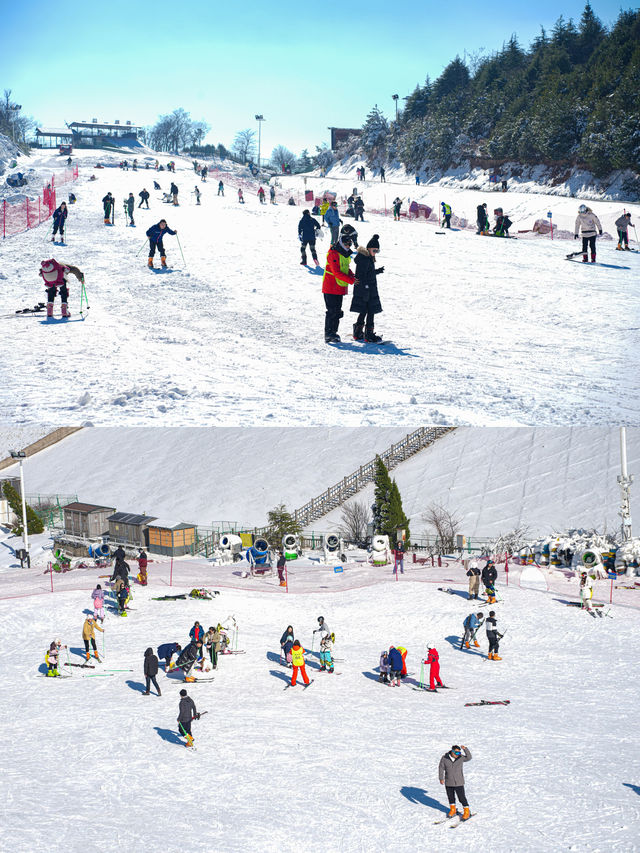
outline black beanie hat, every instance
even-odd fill
[[[374,234],[373,236],[367,244],[367,248],[375,248],[379,249],[380,248],[379,243],[379,236],[378,234]]]
[[[183,696],[187,696],[187,692],[186,689],[181,689],[180,691],[180,695]]]

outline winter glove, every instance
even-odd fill
[[[384,266],[381,267],[374,270],[377,275],[384,273]]]
[[[602,236],[603,235],[603,231],[601,229],[599,232],[599,236]]]
[[[574,234],[574,239],[578,240],[576,239],[578,239],[578,234]]]
[[[194,719],[199,720],[201,716],[200,712],[197,712]]]

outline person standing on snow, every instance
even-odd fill
[[[171,182],[170,189],[170,193],[173,199],[173,206],[179,206],[178,195],[179,191],[177,185],[173,182]]]
[[[239,188],[238,191],[238,201],[239,203],[244,204],[244,200],[242,188]]]
[[[472,561],[466,574],[469,578],[469,587],[468,596],[469,600],[474,599],[478,599],[479,595],[480,576],[481,572],[476,561]]]
[[[442,227],[450,229],[451,227],[451,221],[452,210],[449,204],[441,201],[442,215]]]
[[[211,662],[211,669],[217,669],[217,652],[216,645],[217,647],[216,636],[217,632],[213,626],[210,626],[208,630],[204,635],[203,640],[203,649],[204,653],[203,662],[203,669],[204,669],[206,657],[208,656]]]
[[[218,186],[218,190],[217,194],[219,197],[221,194],[224,198],[224,184],[222,180],[220,180]]]
[[[334,666],[332,656],[332,642],[331,635],[327,634],[322,637],[320,644],[320,671],[326,671],[329,673],[334,673]]]
[[[443,755],[439,763],[438,774],[440,784],[445,785],[448,800],[450,807],[448,817],[453,818],[457,815],[456,800],[456,795],[464,810],[461,820],[468,820],[471,816],[469,807],[464,788],[463,764],[472,759],[471,751],[465,746],[453,745],[450,751]]]
[[[126,211],[129,217],[131,226],[135,226],[134,217],[135,201],[133,193],[129,193],[128,197],[125,202]]]
[[[61,648],[67,648],[67,645],[63,646],[60,640],[56,639],[51,643],[49,648],[46,653],[45,658],[48,668],[46,675],[49,677],[57,677],[61,675],[58,668],[59,666],[59,655]]]
[[[63,201],[53,214],[53,229],[51,242],[55,242],[56,233],[60,233],[60,241],[64,243],[64,233],[66,220],[68,213],[67,204]]]
[[[338,240],[339,234],[339,228],[342,221],[339,215],[337,201],[331,201],[324,214],[324,221],[330,229],[331,235],[331,242],[335,244]]]
[[[593,581],[586,571],[582,571],[580,579],[580,596],[582,608],[587,610],[590,614],[592,611]]]
[[[149,209],[148,198],[149,200],[149,192],[144,188],[139,194],[140,200],[138,207],[142,207],[143,203],[146,204],[146,209]]]
[[[481,234],[486,235],[489,231],[489,222],[487,212],[487,202],[477,206],[477,230],[476,234]]]
[[[62,265],[52,258],[41,262],[39,274],[44,280],[47,296],[47,304],[46,308],[47,318],[53,318],[54,299],[59,292],[61,300],[61,314],[63,318],[69,316],[68,305],[68,293],[67,274],[72,273],[82,284],[84,280],[83,273],[76,267],[72,265]]]
[[[324,617],[320,616],[317,620],[318,622],[318,628],[314,629],[313,633],[320,632],[321,638],[326,635],[330,635],[331,633],[330,629],[326,622],[325,623]]]
[[[164,234],[176,235],[178,231],[170,229],[165,219],[161,219],[158,223],[147,230],[146,235],[149,239],[150,243],[148,262],[148,267],[153,269],[153,259],[157,248],[161,258],[161,264],[162,268],[167,268],[166,258],[166,254],[163,243]]]
[[[394,575],[399,570],[403,575],[404,571],[404,564],[405,546],[402,539],[398,537],[394,550]],[[358,274],[356,270],[356,277]]]
[[[504,213],[502,208],[496,208],[496,223],[493,229],[493,232],[496,237],[508,237],[510,236],[508,232],[511,225],[513,224],[509,217]]]
[[[294,634],[293,627],[289,625],[281,637],[280,642],[283,657],[287,666],[291,667],[291,651],[294,641]]]
[[[309,246],[314,263],[318,266],[318,260],[316,250],[316,239],[321,229],[321,226],[316,219],[312,217],[309,210],[305,209],[298,225],[298,234],[301,244],[301,265],[307,265],[306,247]]]
[[[618,233],[618,243],[616,247],[617,250],[625,250],[630,251],[628,243],[628,226],[633,225],[631,222],[631,212],[626,212],[614,222]]]
[[[280,586],[286,586],[285,572],[286,564],[286,558],[283,552],[279,550],[278,554],[277,565],[277,570]]]
[[[146,552],[142,549],[141,549],[137,559],[139,569],[138,576],[139,581],[142,586],[146,586],[148,582],[147,570],[148,560]]]
[[[502,635],[498,632],[497,625],[497,620],[495,616],[495,611],[490,611],[485,623],[488,642],[489,643],[488,656],[488,660],[502,660],[498,653],[499,649],[499,641]]]
[[[385,171],[384,167],[381,167],[380,170],[380,178],[381,182],[386,182]]]
[[[428,654],[424,663],[429,665],[429,691],[433,692],[436,691],[436,684],[443,689],[445,687],[440,678],[439,655],[435,647],[429,643],[427,644]]]
[[[276,203],[276,191],[275,186],[271,185],[270,188],[270,203],[275,205]]]
[[[308,685],[310,681],[306,671],[304,655],[306,650],[301,645],[298,640],[295,639],[291,650],[292,668],[292,676],[290,686],[295,686],[296,684],[298,672],[300,673],[305,684]]]
[[[388,656],[390,671],[390,686],[401,686],[401,680],[404,662],[400,651],[395,646],[391,646],[389,650]]]
[[[112,192],[108,192],[102,200],[104,212],[104,224],[111,224],[111,218],[112,210],[114,206],[114,199],[111,193]]]
[[[359,218],[363,223],[364,202],[362,197],[358,196],[355,200],[354,205],[354,221],[358,221]]]
[[[359,313],[353,328],[353,336],[355,340],[363,340],[370,343],[378,343],[383,339],[375,334],[374,327],[375,314],[383,312],[378,292],[377,275],[384,273],[384,267],[376,268],[375,263],[376,257],[380,250],[379,243],[379,236],[375,233],[365,248],[359,246],[355,258],[355,278],[350,311]],[[401,559],[401,570],[403,573],[403,564]],[[396,559],[395,573],[398,561]]]
[[[396,197],[393,202],[393,207],[394,221],[400,221],[402,201],[399,197]]]
[[[99,583],[92,593],[92,597],[94,612],[94,619],[97,620],[99,619],[101,623],[104,622],[105,615],[104,614],[104,606],[105,592]]]
[[[602,236],[603,232],[600,221],[593,211],[584,204],[580,204],[579,211],[575,223],[575,228],[574,239],[578,239],[580,233],[582,237],[582,263],[588,263],[588,250],[591,249],[591,262],[596,263],[596,235]]]
[[[152,681],[157,691],[157,695],[161,697],[161,692],[156,679],[159,667],[158,662],[158,658],[154,655],[152,647],[146,649],[144,659],[144,672],[146,683],[146,688],[142,695],[150,695],[150,685]]]
[[[194,188],[194,192],[196,199],[196,205],[200,205],[201,192],[197,186],[197,184]]]
[[[194,701],[188,695],[186,689],[180,689],[179,714],[177,720],[179,728],[179,733],[187,738],[187,746],[192,748],[194,741],[191,731],[191,724],[194,719],[199,719],[200,715],[197,712]]]
[[[470,647],[470,642],[473,637],[474,647],[479,647],[479,644],[475,638],[475,635],[480,626],[483,624],[484,618],[483,614],[479,612],[476,614],[469,614],[465,619],[463,623],[464,633],[461,640],[460,649],[464,648],[469,649]]]
[[[380,683],[389,684],[389,675],[390,669],[389,654],[386,649],[381,652],[379,663],[379,676],[378,680]]]
[[[262,186],[260,186],[258,191],[257,194],[259,198],[260,203],[263,204],[265,203],[265,192]]]
[[[90,642],[93,649],[93,657],[99,660],[95,639],[95,629],[103,633],[105,630],[97,625],[92,615],[86,617],[86,619],[83,625],[82,634],[85,650],[86,660],[88,661],[90,657],[89,648]]]
[[[497,578],[497,571],[495,567],[495,563],[489,559],[482,570],[481,575],[487,597],[487,602],[493,605],[496,601],[495,583]]]
[[[206,180],[208,173],[208,168],[205,164],[205,166],[203,166],[200,173],[201,175],[201,182],[206,182]]]
[[[343,233],[339,240],[332,245],[328,253],[323,277],[322,288],[326,310],[325,317],[324,334],[326,343],[340,342],[338,331],[340,319],[343,315],[342,308],[343,297],[347,294],[349,284],[354,284],[355,278],[349,267],[351,256],[352,237]]]

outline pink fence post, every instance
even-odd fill
[[[38,223],[40,224],[42,220],[41,219],[41,212],[40,195],[38,198]]]
[[[28,208],[29,200],[27,195],[26,200],[26,225],[28,230],[30,228],[29,213],[29,206]]]
[[[508,571],[509,573],[508,562],[508,557],[506,553],[505,556],[505,565],[506,583],[507,587],[509,583],[509,576]]]
[[[171,557],[170,576],[170,584],[168,585],[172,586],[172,582],[173,564],[173,556]]]

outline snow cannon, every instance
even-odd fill
[[[389,539],[387,535],[375,535],[372,540],[372,550],[371,561],[373,565],[382,566],[389,563]]]
[[[592,578],[606,578],[606,571],[602,562],[601,555],[593,549],[586,549],[581,553],[580,560],[581,571],[586,570]]]
[[[262,537],[257,537],[251,547],[246,550],[246,558],[252,568],[261,567],[264,569],[271,567],[271,555],[267,540]]]
[[[89,556],[95,559],[103,559],[110,556],[110,551],[109,546],[105,543],[98,545],[88,545],[88,552]]]
[[[339,553],[342,549],[342,545],[341,540],[338,534],[332,532],[324,535],[323,540],[324,557],[326,565],[328,564],[336,559]]]
[[[220,539],[219,544],[220,549],[224,551],[230,551],[233,556],[239,555],[242,550],[242,540],[238,535],[229,533],[231,534],[223,534]]]
[[[297,559],[301,552],[299,538],[294,534],[285,534],[282,538],[282,549],[286,560],[292,560]]]

